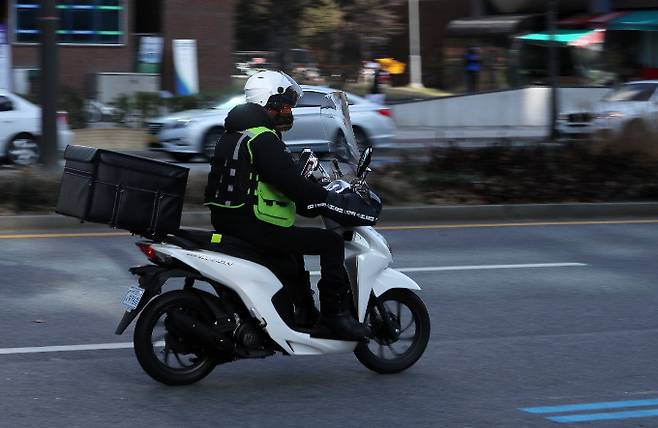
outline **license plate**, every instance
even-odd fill
[[[131,286],[128,291],[123,300],[123,304],[129,308],[128,311],[134,310],[138,305],[143,295],[145,290],[139,287]]]

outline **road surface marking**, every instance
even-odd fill
[[[31,234],[0,234],[0,239],[26,239],[49,238],[57,238],[80,237],[115,237],[120,236],[122,237],[131,235],[131,233],[125,232],[92,232],[90,233],[53,233]]]
[[[56,352],[68,352],[79,351],[100,350],[129,349],[133,348],[133,343],[129,342],[124,343],[105,343],[99,344],[77,345],[52,346],[36,347],[10,348],[0,348],[0,355],[21,354]]]
[[[41,353],[64,352],[90,351],[105,350],[128,349],[133,349],[133,342],[124,342],[122,343],[104,343],[98,344],[76,345],[49,346],[37,347],[5,348],[0,348],[0,355],[24,354]],[[164,341],[159,341],[152,344],[155,346],[164,346]]]
[[[604,410],[654,406],[658,405],[658,398],[651,398],[653,399],[616,401],[608,402],[601,402],[552,406],[521,408],[519,410],[529,413],[543,415],[547,419],[555,422],[564,423],[587,422],[609,420],[618,420],[636,418],[653,417],[658,416],[658,409],[654,408],[637,410],[628,410],[612,412],[586,413],[580,413],[560,415],[552,415],[556,413],[564,413],[579,412],[597,410]]]
[[[658,220],[653,219],[651,220],[624,220],[592,221],[563,221],[541,222],[528,222],[506,223],[493,223],[471,224],[447,224],[431,225],[387,226],[376,226],[376,230],[391,230],[440,229],[463,228],[484,228],[507,227],[549,226],[558,225],[604,225],[627,224],[658,224]]]
[[[476,228],[517,227],[576,225],[606,225],[629,224],[658,224],[658,219],[648,220],[620,220],[598,221],[570,221],[538,222],[502,223],[460,224],[417,225],[383,226],[377,226],[376,230],[412,230],[435,229]],[[132,233],[124,232],[82,232],[78,233],[52,233],[30,234],[0,234],[0,239],[25,239],[48,238],[85,237],[121,237],[130,236]]]
[[[473,265],[451,266],[421,267],[412,267],[392,268],[400,272],[424,272],[447,271],[459,271],[478,270],[501,269],[514,269],[537,268],[573,267],[579,267],[588,266],[587,264],[581,263],[544,263],[540,264],[515,264],[493,265]],[[320,271],[312,271],[310,275],[320,275]]]
[[[630,400],[622,401],[602,402],[553,406],[523,408],[519,409],[526,412],[536,414],[544,414],[553,413],[572,412],[588,410],[616,409],[620,408],[635,407],[658,406],[658,399],[645,399],[643,400]]]
[[[566,423],[598,421],[611,420],[618,420],[636,418],[654,417],[658,416],[658,409],[646,409],[644,410],[640,410],[616,412],[585,414],[568,415],[562,416],[547,417],[545,418],[555,422]]]
[[[52,346],[36,347],[10,348],[0,348],[0,355],[41,353],[58,352],[68,352],[98,350],[129,349],[133,348],[133,344],[129,342],[124,343],[110,343],[79,345]],[[508,269],[531,268],[577,267],[589,266],[587,264],[579,263],[546,263],[542,264],[523,264],[501,265],[475,265],[453,266],[421,267],[396,268],[401,272],[421,272],[444,271],[478,270],[491,269]],[[310,275],[320,275],[320,271],[312,271]],[[163,342],[157,342],[155,346],[163,346]]]

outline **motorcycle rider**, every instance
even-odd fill
[[[360,340],[368,335],[368,329],[352,317],[348,278],[344,266],[344,238],[332,231],[320,228],[298,227],[293,225],[296,213],[308,216],[323,214],[343,224],[364,224],[363,218],[368,217],[373,225],[380,208],[370,205],[356,194],[330,192],[320,185],[303,177],[281,137],[281,132],[289,130],[294,122],[292,110],[303,93],[299,85],[284,72],[262,71],[250,76],[244,87],[247,103],[232,108],[225,121],[225,132],[217,143],[206,190],[206,205],[210,208],[213,227],[219,232],[237,237],[267,252],[275,254],[294,254],[303,266],[303,254],[320,255],[321,277],[318,286],[320,293],[320,316],[311,333],[313,337],[351,340]],[[303,281],[297,285],[293,298],[298,324],[311,326],[317,318],[308,275],[305,270]]]

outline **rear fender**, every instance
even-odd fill
[[[202,278],[198,273],[181,269],[163,267],[155,265],[146,265],[128,269],[132,274],[138,276],[139,287],[145,290],[144,294],[141,299],[137,307],[133,310],[129,310],[125,312],[115,331],[115,335],[121,335],[148,303],[151,299],[160,294],[163,284],[169,279],[175,277],[189,277],[198,279]]]

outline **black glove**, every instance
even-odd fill
[[[330,191],[327,197],[326,203],[323,214],[345,227],[359,226],[369,226],[374,225],[377,221],[382,208],[381,201],[373,193],[371,198],[367,200],[354,193],[348,192],[338,193]]]

